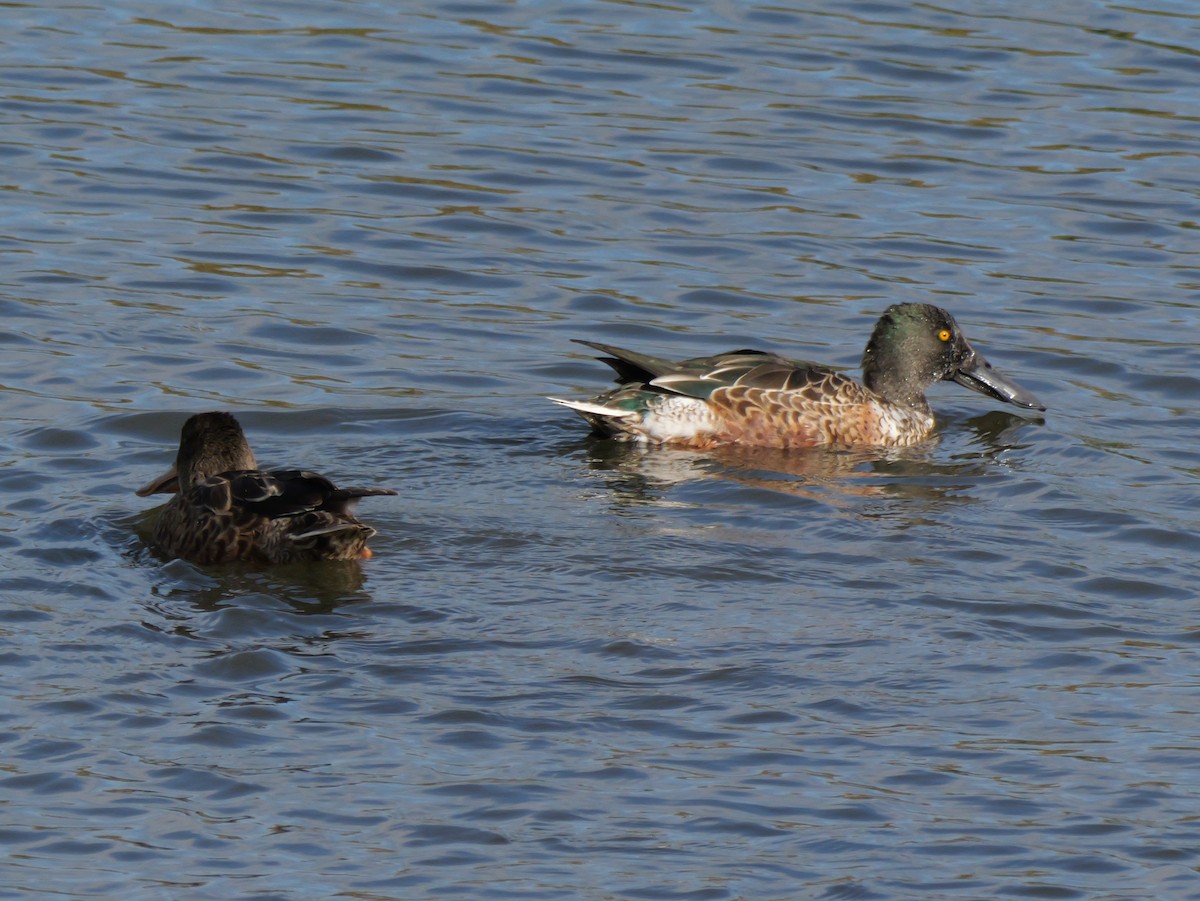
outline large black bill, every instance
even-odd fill
[[[975,391],[1012,404],[1042,411],[1047,409],[1038,399],[997,370],[980,354],[972,349],[971,354],[951,377],[956,382]]]

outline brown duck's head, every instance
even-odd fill
[[[138,489],[136,493],[141,497],[156,493],[172,493],[189,488],[210,476],[234,470],[255,469],[257,464],[238,421],[232,414],[225,412],[208,412],[191,416],[184,424],[175,465],[165,473]]]
[[[1014,405],[1040,410],[1046,409],[1034,396],[994,368],[968,341],[950,313],[934,305],[909,303],[890,306],[879,320],[864,353],[862,365],[864,384],[885,399],[919,406],[924,404],[924,391],[938,380],[950,380],[983,394]]]

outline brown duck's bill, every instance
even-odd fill
[[[173,465],[167,472],[149,482],[135,491],[136,495],[145,497],[157,493],[176,493],[179,488],[177,470]]]
[[[1045,412],[1046,407],[1034,396],[994,368],[981,354],[973,350],[968,358],[950,378],[957,383],[980,393],[1008,403]]]

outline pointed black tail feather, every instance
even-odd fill
[[[329,494],[319,509],[344,513],[349,512],[360,498],[371,496],[394,496],[399,494],[397,490],[386,488],[373,488],[353,486],[336,489]]]

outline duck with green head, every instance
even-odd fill
[[[927,438],[935,422],[924,392],[938,380],[952,380],[975,391],[1018,406],[1045,411],[1040,401],[996,370],[971,346],[951,314],[930,304],[899,304],[889,307],[879,319],[862,357],[862,382],[818,364],[789,361],[773,353],[745,350],[675,362],[589,341],[578,341],[607,355],[601,358],[616,371],[618,387],[585,402],[550,398],[580,413],[601,437],[679,447],[704,448],[734,444],[783,448],[823,446],[909,446]]]
[[[377,531],[361,522],[352,513],[353,504],[363,496],[398,494],[395,490],[379,488],[337,488],[329,479],[312,472],[300,470],[260,471],[236,417],[222,411],[192,415],[184,424],[175,466],[136,491],[140,497],[162,492],[175,495],[160,509],[152,539],[164,553],[203,565],[229,562],[282,563],[321,560],[355,560],[371,556],[365,542]]]

